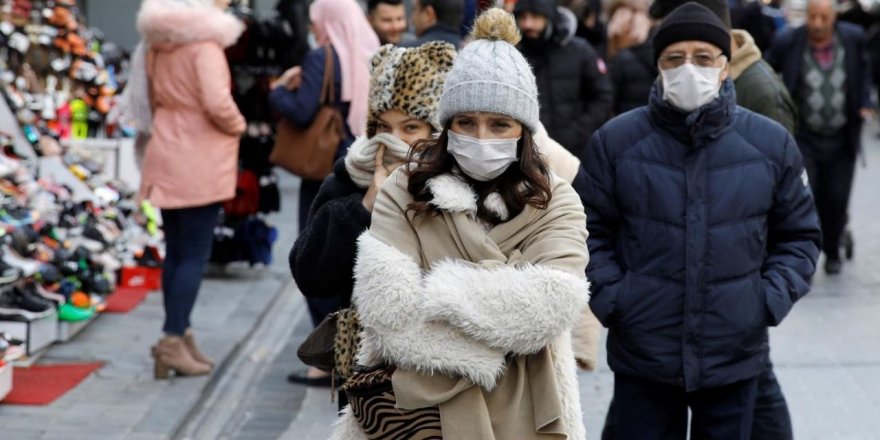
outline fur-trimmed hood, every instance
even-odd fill
[[[736,41],[737,49],[732,55],[730,62],[730,72],[731,78],[735,81],[749,68],[756,63],[762,60],[762,53],[760,49],[756,44],[753,38],[747,31],[735,29],[732,32],[733,39]]]
[[[225,48],[234,44],[245,29],[244,24],[235,17],[213,6],[192,6],[175,0],[145,0],[138,14],[137,23],[138,29],[145,41],[153,47],[170,46],[206,41],[213,41]]]

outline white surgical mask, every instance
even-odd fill
[[[479,181],[489,181],[503,174],[509,166],[518,160],[517,153],[519,138],[511,139],[480,139],[458,134],[450,130],[448,134],[448,141],[447,150],[455,159],[462,171],[470,177]]]
[[[663,88],[663,98],[677,108],[687,112],[691,112],[708,103],[718,96],[720,88],[719,80],[722,68],[716,67],[699,67],[688,62],[678,67],[660,71],[661,75]]]

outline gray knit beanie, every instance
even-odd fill
[[[461,50],[447,78],[439,107],[439,122],[445,126],[456,114],[467,112],[482,112],[503,114],[513,118],[524,124],[534,134],[540,125],[538,95],[535,77],[529,64],[515,46],[521,38],[512,15],[498,8],[490,8],[477,18],[472,33],[474,41]]]

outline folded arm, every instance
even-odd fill
[[[568,184],[562,184],[554,194],[550,205],[543,213],[540,226],[522,243],[520,253],[514,253],[507,262],[482,262],[478,264],[449,260],[434,265],[425,279],[425,286],[436,318],[444,320],[476,339],[501,350],[519,354],[535,353],[551,343],[564,333],[571,331],[587,303],[589,287],[584,274],[589,257],[585,245],[587,234],[585,226],[586,219],[578,196]]]

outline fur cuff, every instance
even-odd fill
[[[333,431],[329,440],[369,440],[361,427],[353,415],[350,406],[346,406],[338,421],[334,424]]]
[[[527,264],[518,267],[504,266],[493,268],[478,267],[466,262],[448,260],[435,265],[425,280],[425,290],[431,304],[428,308],[436,318],[446,321],[466,334],[493,347],[509,352],[528,354],[537,352],[562,335],[570,333],[587,304],[589,285],[585,279],[551,267]]]
[[[391,362],[402,368],[430,374],[439,373],[466,378],[486,389],[493,389],[498,377],[505,371],[505,351],[492,348],[441,322],[429,322],[431,314],[420,268],[411,257],[382,242],[366,232],[358,240],[359,251],[355,271],[355,284],[353,299],[364,327],[363,349],[358,358],[371,364],[378,362],[378,358]]]

